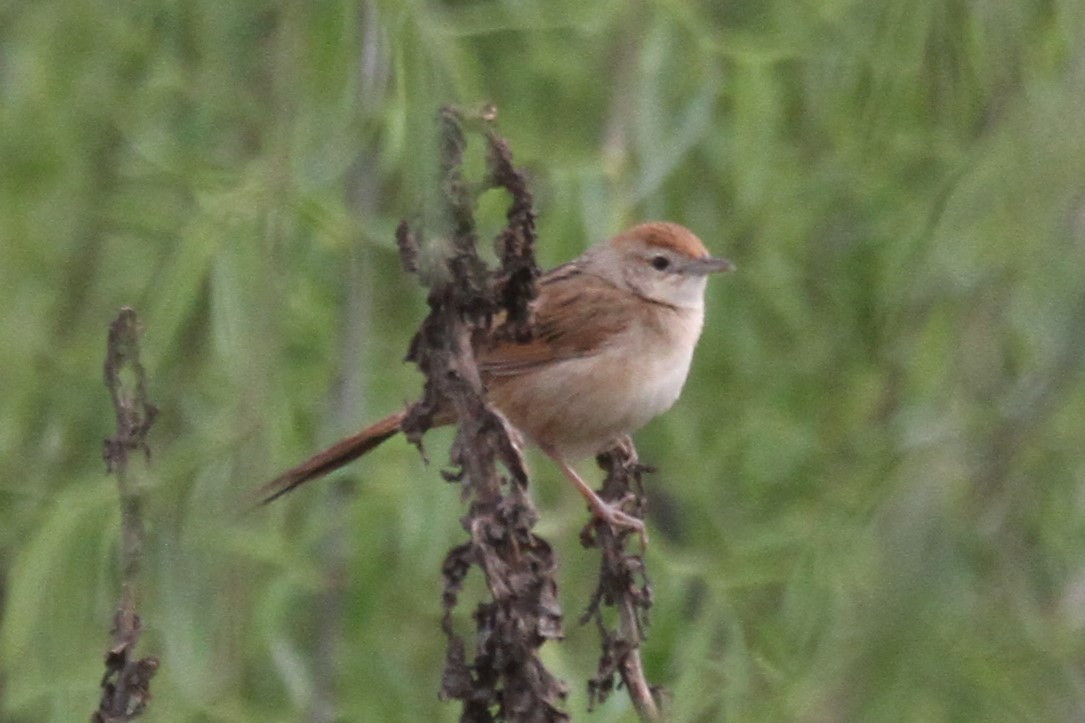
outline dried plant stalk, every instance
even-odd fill
[[[117,476],[121,510],[121,595],[110,632],[111,642],[105,656],[105,672],[100,685],[102,691],[98,708],[92,716],[92,723],[107,723],[132,720],[145,712],[150,696],[149,685],[159,666],[157,657],[134,658],[133,652],[141,634],[141,620],[136,611],[137,585],[141,567],[143,536],[141,485],[129,470],[129,453],[141,451],[149,458],[146,436],[157,414],[157,409],[147,399],[144,369],[139,358],[139,320],[134,310],[124,306],[110,326],[104,370],[105,383],[110,392],[117,420],[117,433],[104,443],[103,455],[109,471]]]

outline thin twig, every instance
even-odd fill
[[[132,720],[144,712],[150,697],[149,685],[160,664],[155,657],[132,660],[132,653],[141,633],[141,621],[136,611],[137,585],[141,564],[143,536],[141,485],[129,474],[129,452],[141,451],[149,458],[146,436],[158,411],[147,399],[144,370],[139,359],[139,320],[133,309],[124,306],[110,326],[104,370],[105,383],[110,392],[117,420],[117,433],[104,443],[103,455],[109,471],[117,475],[121,512],[121,595],[111,629],[111,643],[105,654],[105,673],[100,684],[102,691],[98,710],[92,716],[92,723],[108,723]]]
[[[596,676],[588,682],[590,707],[603,703],[616,686],[615,678],[620,678],[642,721],[661,721],[657,690],[647,682],[639,650],[648,624],[648,613],[652,603],[652,592],[643,557],[626,552],[626,543],[631,533],[628,529],[617,532],[607,525],[593,523],[583,528],[582,543],[587,547],[600,547],[601,561],[598,586],[580,622],[595,621],[602,637],[602,650]],[[613,449],[598,457],[599,464],[607,473],[601,494],[602,499],[612,502],[630,501],[635,516],[643,517],[645,499],[640,476],[649,469],[639,463],[631,440],[627,436]],[[603,606],[618,608],[618,629],[609,629],[604,621]]]

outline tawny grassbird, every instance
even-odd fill
[[[712,257],[693,232],[675,223],[655,222],[638,225],[584,252],[581,256],[544,274],[539,279],[532,338],[522,343],[507,339],[483,342],[475,350],[479,370],[490,400],[527,442],[541,449],[575,485],[595,515],[615,527],[633,528],[644,536],[643,522],[602,500],[570,465],[575,461],[598,454],[672,406],[682,390],[703,325],[707,276],[734,268],[728,260]],[[264,501],[270,501],[306,482],[322,476],[359,457],[399,432],[406,413],[402,410],[372,424],[278,476],[262,489]],[[455,421],[450,413],[437,419],[442,425]]]

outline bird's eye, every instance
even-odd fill
[[[650,263],[657,270],[662,271],[666,269],[670,266],[670,260],[666,256],[658,255],[651,258]]]

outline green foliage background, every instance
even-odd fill
[[[457,708],[437,701],[441,660],[439,563],[461,536],[459,490],[439,480],[449,434],[431,434],[427,468],[408,445],[394,441],[343,476],[254,515],[238,515],[245,492],[281,468],[415,395],[418,375],[399,361],[424,308],[422,289],[400,271],[391,232],[400,217],[431,208],[432,126],[439,104],[495,102],[518,161],[530,169],[539,204],[542,261],[551,266],[634,221],[660,217],[685,223],[741,269],[711,288],[707,326],[683,400],[638,436],[641,456],[660,468],[650,481],[654,618],[646,653],[650,677],[669,688],[674,721],[1012,721],[1085,719],[1085,89],[1085,5],[1078,0],[817,0],[533,2],[386,0],[280,2],[44,0],[0,4],[0,719],[15,721],[84,721],[92,710],[118,584],[116,484],[104,474],[99,448],[114,424],[100,374],[107,323],[124,303],[141,312],[152,398],[162,411],[150,441],[142,651],[162,658],[148,721],[456,720]],[[573,717],[588,720],[583,683],[595,667],[596,632],[575,622],[589,595],[596,561],[575,542],[586,513],[549,464],[533,458],[544,534],[559,547],[568,640],[547,650],[547,661],[570,685]],[[628,703],[617,695],[589,720],[631,720]],[[479,213],[490,231],[501,224],[502,198],[484,198]]]

